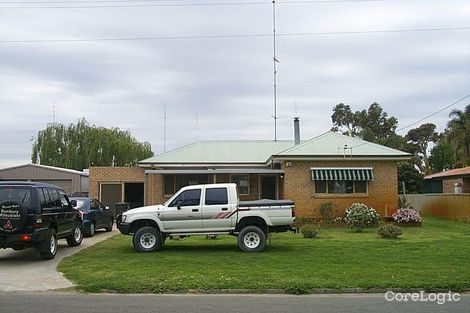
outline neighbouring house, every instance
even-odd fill
[[[89,176],[87,172],[82,172],[74,170],[57,167],[48,166],[36,164],[23,164],[19,165],[13,166],[0,169],[0,181],[5,181],[9,180],[18,181],[42,182],[56,185],[64,189],[66,193],[70,195],[75,194],[88,194],[88,188]]]
[[[112,205],[117,202],[130,202],[132,207],[162,203],[183,186],[202,183],[217,183],[234,182],[238,184],[240,193],[240,200],[265,199],[290,199],[295,201],[297,216],[318,217],[325,213],[324,208],[330,208],[332,214],[342,214],[345,208],[356,202],[363,202],[375,208],[381,215],[388,215],[395,210],[397,203],[397,161],[410,159],[411,155],[401,151],[334,132],[328,132],[308,140],[300,141],[298,119],[295,123],[295,140],[270,141],[266,140],[210,141],[201,141],[140,161],[136,167],[90,167],[90,195],[98,198],[106,205]]]
[[[429,193],[470,193],[470,165],[469,167],[454,169],[445,171],[438,173],[432,174],[424,177],[425,182],[425,186],[428,186],[427,191]]]

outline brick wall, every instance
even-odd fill
[[[99,197],[99,189],[100,183],[105,182],[114,182],[118,183],[123,182],[144,182],[144,169],[139,167],[91,167],[89,174],[89,193],[90,197]]]
[[[397,207],[397,161],[367,161],[339,160],[337,161],[319,161],[315,162],[305,161],[292,161],[291,167],[286,167],[284,162],[282,166],[285,171],[284,184],[283,188],[284,198],[294,200],[296,207],[296,212],[297,216],[306,217],[321,217],[319,210],[319,206],[323,203],[333,203],[333,216],[339,216],[343,214],[345,208],[356,202],[361,202],[376,209],[382,216],[387,212]],[[315,194],[314,189],[314,182],[312,179],[310,167],[372,167],[374,170],[374,181],[368,182],[368,193],[364,195],[356,195],[352,194],[344,195],[323,195]]]
[[[453,179],[444,179],[443,182],[443,193],[455,193],[455,186],[454,188],[455,183],[459,183],[463,185],[464,182],[462,178],[457,178]]]

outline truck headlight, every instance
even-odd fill
[[[127,215],[122,215],[121,220],[122,223],[126,222],[127,218]]]

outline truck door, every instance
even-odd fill
[[[182,231],[186,231],[191,229],[201,231],[202,227],[201,188],[191,189],[182,191],[164,210],[162,214],[162,221],[166,230]]]
[[[216,230],[221,231],[226,230],[230,230],[232,226],[232,218],[230,218],[231,213],[236,209],[236,205],[230,205],[228,194],[228,191],[226,187],[217,187],[215,188],[206,188],[205,192],[203,208],[203,225],[206,231],[209,230]]]

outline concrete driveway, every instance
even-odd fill
[[[74,285],[63,277],[62,273],[57,272],[56,267],[61,260],[66,257],[74,254],[81,250],[91,246],[112,236],[119,232],[115,229],[111,232],[97,231],[94,237],[88,238],[84,238],[82,244],[78,247],[69,247],[64,239],[59,241],[58,253],[54,259],[46,261],[41,259],[38,252],[34,248],[17,251],[10,249],[0,249],[0,291],[40,291],[67,288]]]

